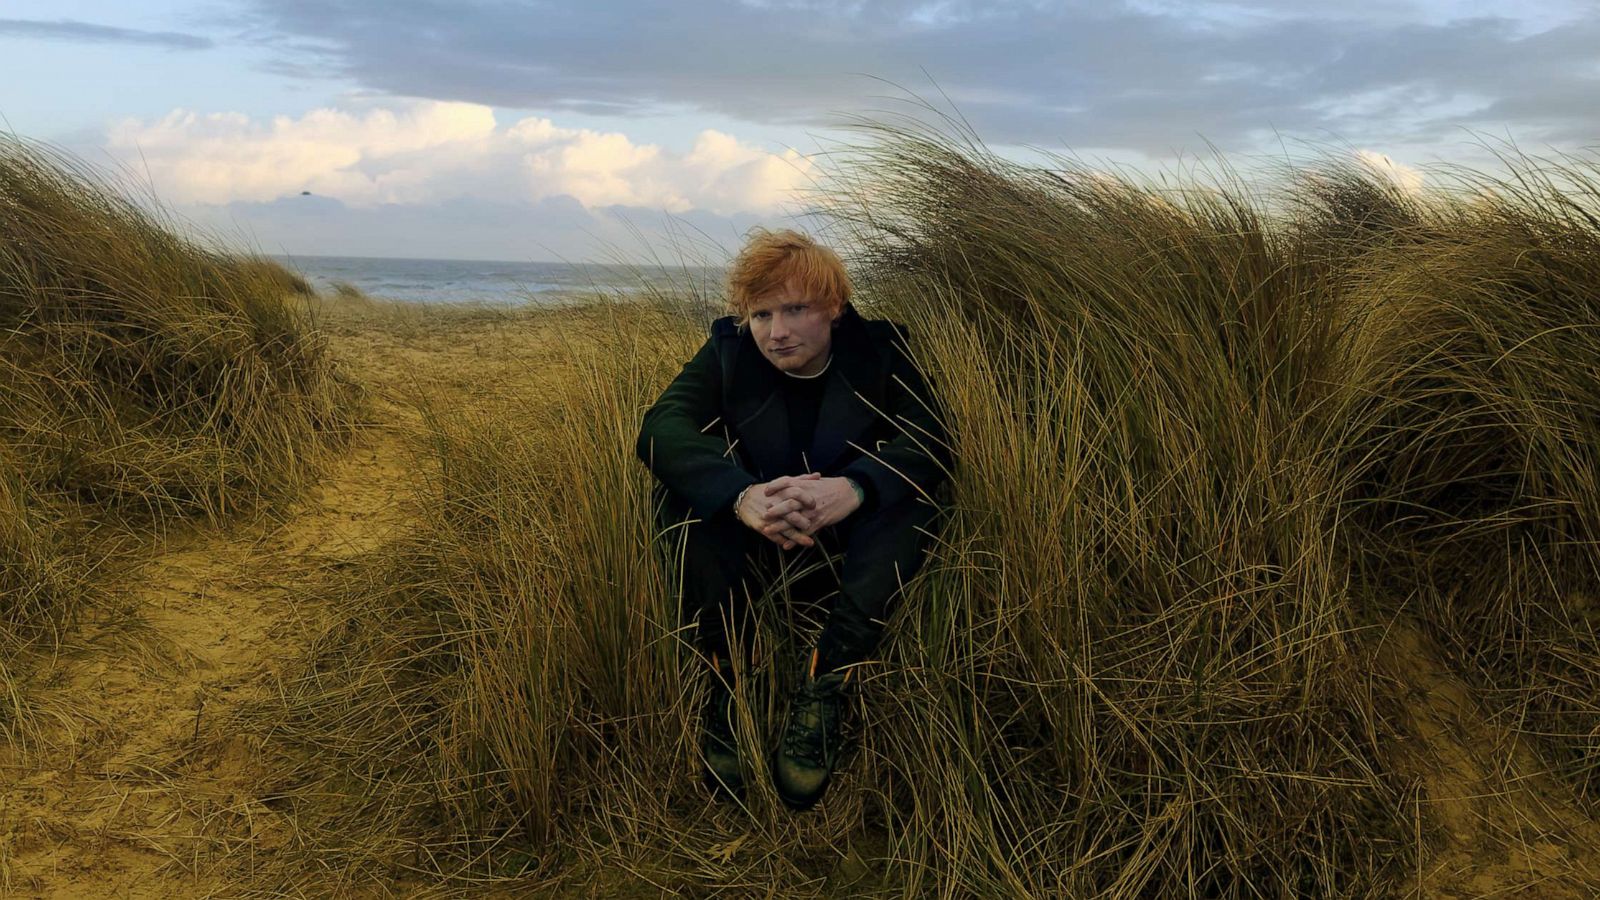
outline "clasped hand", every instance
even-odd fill
[[[813,535],[821,529],[842,520],[859,508],[860,502],[848,480],[842,477],[824,478],[817,472],[798,476],[785,476],[751,486],[735,511],[740,521],[786,550],[798,546],[811,547],[815,542]]]

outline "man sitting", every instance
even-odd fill
[[[852,286],[837,255],[797,232],[757,230],[735,259],[729,274],[729,315],[713,322],[709,337],[644,416],[636,452],[655,476],[658,523],[683,543],[683,616],[696,624],[698,643],[712,668],[711,693],[703,715],[702,749],[711,785],[736,795],[745,785],[732,731],[732,647],[749,647],[756,557],[793,550],[830,559],[839,587],[803,679],[790,702],[787,724],[772,766],[775,785],[787,804],[807,809],[822,796],[838,757],[844,684],[877,647],[892,603],[921,564],[929,537],[926,527],[938,510],[931,493],[946,478],[950,462],[944,434],[925,383],[904,351],[905,326],[860,317],[849,303]]]

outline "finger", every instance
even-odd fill
[[[804,492],[796,488],[790,487],[778,496],[778,501],[792,501],[796,504],[796,508],[814,508],[817,502],[810,492]]]
[[[806,481],[806,482],[815,481],[822,477],[821,473],[812,472],[797,476],[781,476],[766,483],[763,488],[763,492],[768,496],[773,496],[785,488],[790,487],[797,482]]]
[[[785,550],[793,549],[796,545],[811,546],[814,542],[808,536],[791,531],[784,534],[778,534],[768,535],[769,539]]]
[[[794,528],[794,524],[784,517],[779,517],[763,524],[761,528],[763,535],[781,535],[785,532],[789,532],[790,528]]]
[[[789,486],[794,479],[790,476],[781,476],[766,483],[763,489],[764,494],[771,496],[775,494],[784,488]]]
[[[770,523],[762,529],[762,534],[787,549],[798,543],[810,546],[811,540],[803,529],[799,529],[788,523],[783,521]]]
[[[769,537],[794,539],[798,536],[811,534],[814,530],[808,520],[799,522],[787,520],[781,520],[769,523],[761,529],[762,534]]]

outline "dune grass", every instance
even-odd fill
[[[252,713],[284,755],[283,796],[295,806],[314,869],[278,870],[298,888],[410,876],[463,883],[514,876],[551,891],[923,896],[1391,896],[1430,850],[1422,786],[1393,757],[1402,735],[1390,683],[1374,675],[1377,642],[1398,615],[1423,623],[1509,726],[1528,735],[1581,795],[1592,797],[1594,689],[1595,447],[1600,399],[1593,168],[1515,159],[1509,181],[1458,173],[1453,188],[1414,195],[1368,169],[1326,162],[1259,185],[1225,172],[1154,183],[1062,162],[1025,167],[989,154],[971,135],[879,127],[872,142],[841,158],[827,207],[854,256],[864,312],[904,321],[943,406],[956,458],[948,519],[861,688],[860,746],[819,811],[793,816],[759,778],[744,805],[716,804],[695,783],[696,710],[702,684],[677,622],[672,536],[650,526],[649,477],[630,454],[640,415],[701,341],[716,298],[568,310],[568,369],[538,390],[479,407],[432,407],[416,449],[427,483],[419,528],[323,585],[340,614],[277,701]],[[794,649],[776,614],[763,621],[761,675],[740,688],[739,739],[756,760],[776,737]]]
[[[96,174],[64,158],[11,139],[0,153],[0,223],[8,237],[0,261],[0,324],[6,328],[3,420],[8,441],[39,485],[152,518],[198,515],[214,520],[266,498],[290,493],[313,472],[314,448],[347,427],[342,403],[351,388],[332,373],[323,345],[287,295],[305,290],[304,282],[273,263],[211,251],[179,236],[152,212],[97,179]]]
[[[1347,548],[1339,538],[1347,474],[1337,465],[1341,430],[1358,426],[1366,383],[1349,383],[1336,340],[1338,256],[1288,230],[1269,204],[1226,175],[1165,190],[1070,164],[1025,168],[937,135],[903,131],[858,157],[837,215],[862,253],[868,289],[884,315],[909,323],[946,402],[960,471],[942,588],[930,591],[896,647],[893,721],[911,717],[916,729],[881,728],[886,754],[910,789],[906,833],[939,836],[913,892],[945,885],[1039,895],[1346,896],[1379,891],[1410,855],[1407,783],[1385,764],[1381,748],[1389,729],[1374,707]]]
[[[73,570],[51,512],[43,506],[22,471],[0,446],[0,597],[5,598],[0,610],[1,649],[14,652],[19,646],[35,643],[39,636],[36,632],[49,632],[58,624],[51,612],[68,607],[74,601],[70,594],[75,588],[71,574]],[[9,652],[0,656],[0,683],[5,683],[5,665]]]
[[[0,137],[0,398],[0,656],[14,664],[19,652],[58,632],[126,540],[192,522],[216,523],[291,496],[313,478],[325,450],[347,437],[357,399],[354,385],[336,373],[303,302],[311,289],[301,277],[268,260],[212,249],[190,240],[114,178],[47,148],[12,137]]]
[[[1509,177],[1449,171],[1455,202],[1438,207],[1403,239],[1375,249],[1351,267],[1349,296],[1381,323],[1383,353],[1396,361],[1391,378],[1372,395],[1382,411],[1368,440],[1352,445],[1351,467],[1361,483],[1349,500],[1365,579],[1422,618],[1506,726],[1531,737],[1594,811],[1600,798],[1600,644],[1596,631],[1596,577],[1600,572],[1600,247],[1600,167],[1577,160],[1516,158]]]

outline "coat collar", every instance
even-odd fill
[[[841,374],[850,385],[861,385],[869,382],[875,377],[880,365],[880,352],[871,339],[864,320],[851,305],[847,304],[832,335],[832,359],[827,376],[830,381]],[[752,396],[764,398],[776,391],[784,375],[762,355],[747,326],[739,326],[731,392],[735,400]]]
[[[872,398],[881,392],[882,351],[874,345],[863,318],[847,304],[832,337],[833,358],[826,375],[810,461],[812,471],[824,471],[839,457],[850,441],[871,425],[878,415],[857,393]],[[788,410],[779,387],[784,376],[759,352],[747,326],[739,329],[728,402],[737,432],[764,477],[776,477],[788,454]]]

